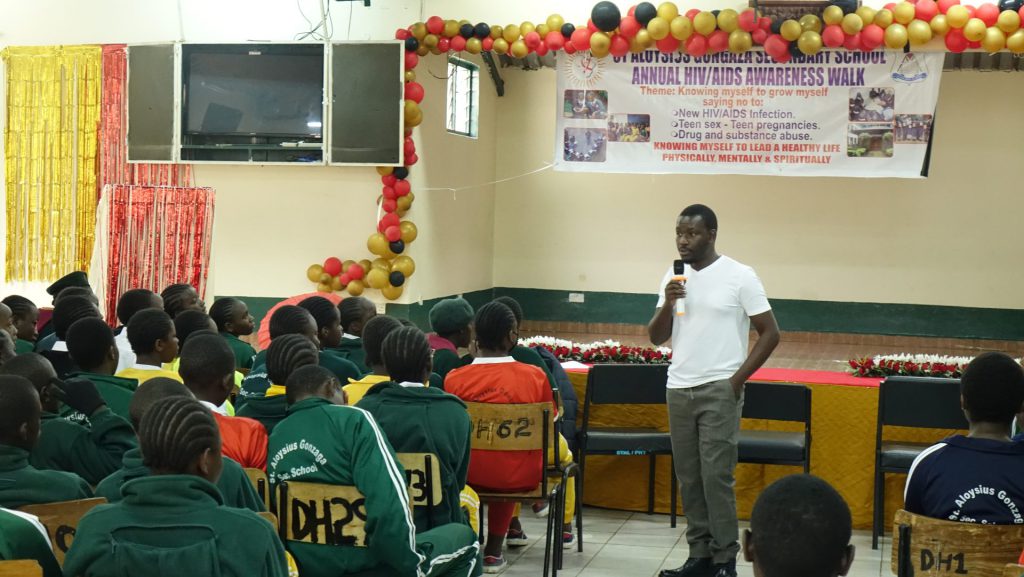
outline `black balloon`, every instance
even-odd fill
[[[399,271],[395,271],[390,273],[389,278],[390,285],[395,287],[399,287],[403,285],[405,281],[405,274]]]
[[[800,50],[798,42],[795,41],[790,43],[789,50],[790,53],[794,58],[802,60],[806,55]]]
[[[591,20],[598,29],[605,32],[609,32],[613,31],[618,27],[621,20],[621,14],[618,7],[612,2],[608,1],[600,1],[593,7],[591,15]]]
[[[721,11],[719,10],[712,10],[711,13],[713,15],[717,18],[719,15]]]
[[[475,32],[475,27],[471,24],[467,23],[460,26],[459,32],[460,36],[467,39],[472,37]]]
[[[847,14],[855,13],[858,7],[858,3],[857,0],[833,0],[830,4],[840,7],[843,11],[844,15]]]
[[[783,21],[784,20],[776,19],[771,22],[770,27],[772,34],[780,34]]]
[[[1024,4],[1024,0],[1000,0],[998,5],[1000,12],[1007,10],[1018,11]]]
[[[634,16],[645,28],[651,20],[657,16],[657,9],[651,2],[642,2],[635,7]]]
[[[415,37],[411,36],[405,39],[405,49],[410,52],[413,52],[417,50],[419,46],[419,41]]]
[[[478,23],[474,29],[474,33],[476,37],[482,39],[488,37],[490,34],[490,26],[485,23]]]
[[[561,28],[561,33],[565,39],[570,38],[575,30],[575,26],[570,23],[565,23]]]
[[[408,168],[404,167],[398,167],[393,170],[393,175],[398,179],[404,179],[408,177],[409,172]]]
[[[405,244],[400,238],[399,240],[395,241],[389,243],[389,247],[391,251],[396,254],[400,254],[404,252]]]

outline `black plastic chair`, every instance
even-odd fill
[[[745,387],[742,418],[800,422],[805,424],[803,432],[764,431],[760,430],[740,430],[738,441],[738,461],[744,463],[797,466],[802,466],[806,474],[810,471],[811,427],[811,388],[805,385],[761,382],[748,382]]]
[[[907,474],[915,458],[933,443],[892,442],[883,440],[883,426],[894,426],[939,429],[968,429],[968,424],[960,404],[960,379],[896,376],[885,378],[880,386],[876,434],[872,542],[872,548],[877,550],[879,537],[884,533],[885,473]]]
[[[641,365],[599,364],[592,367],[589,372],[580,437],[579,463],[580,477],[584,479],[586,456],[591,455],[649,456],[648,515],[654,512],[654,491],[657,454],[672,456],[672,447],[669,433],[650,428],[590,427],[589,420],[591,405],[652,404],[666,405],[667,365]],[[673,463],[671,498],[671,526],[676,527],[677,482]],[[582,489],[579,498],[582,503]]]

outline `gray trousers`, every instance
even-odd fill
[[[734,471],[737,463],[737,441],[743,398],[737,399],[728,380],[721,380],[686,389],[667,389],[667,399],[674,466],[681,488],[681,495],[687,523],[686,535],[691,557],[710,558],[717,564],[734,560],[739,550],[739,533],[736,508]]]

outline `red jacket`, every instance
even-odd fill
[[[235,417],[225,416],[213,411],[214,416],[219,427],[222,440],[222,454],[236,461],[244,468],[253,468],[265,470],[268,446],[268,436],[265,428],[256,420],[243,417]]]

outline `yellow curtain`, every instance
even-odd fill
[[[102,50],[100,46],[49,46],[45,47],[8,47],[0,53],[6,65],[7,125],[5,129],[6,210],[7,224],[6,253],[6,280],[11,281],[49,281],[75,270],[88,271],[93,243],[97,197],[97,147],[100,112]]]

